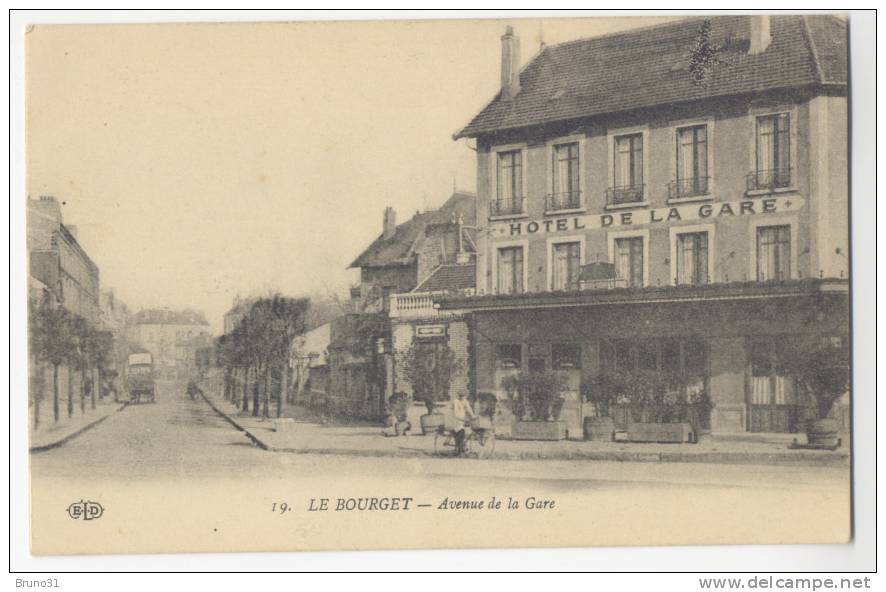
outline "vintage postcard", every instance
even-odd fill
[[[848,81],[849,18],[825,14],[675,15],[471,20],[32,25],[25,32],[26,180],[27,223],[29,374],[30,522],[34,555],[442,548],[844,543],[852,537]]]

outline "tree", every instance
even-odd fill
[[[785,342],[781,350],[781,370],[787,375],[793,378],[798,389],[808,400],[814,402],[817,419],[827,419],[834,405],[851,388],[851,374],[850,355],[848,339],[841,337],[825,337],[817,336],[797,336]]]
[[[50,364],[53,369],[53,418],[56,423],[59,419],[59,367],[70,360],[72,351],[76,346],[73,333],[73,318],[70,312],[59,306],[55,306],[44,300],[34,312],[34,316],[31,328],[32,332],[31,345],[36,358]]]
[[[251,330],[249,334],[250,349],[257,372],[263,373],[264,383],[262,402],[262,415],[266,418],[270,417],[270,401],[272,393],[273,369],[281,369],[281,390],[277,399],[276,417],[282,416],[285,382],[287,374],[290,349],[294,337],[305,332],[305,321],[310,302],[304,298],[288,298],[276,294],[271,297],[259,299],[254,303],[247,316]],[[258,416],[258,391],[259,385],[258,380],[254,388],[253,416]]]
[[[94,344],[93,359],[96,371],[96,382],[91,394],[91,408],[95,410],[95,403],[96,391],[99,391],[99,395],[104,396],[101,390],[102,378],[106,371],[113,362],[114,352],[114,337],[112,332],[101,330],[99,331],[94,331]]]
[[[93,366],[96,348],[94,335],[94,331],[86,319],[74,314],[73,321],[73,333],[76,346],[71,352],[71,366],[80,372],[81,379],[80,384],[80,403],[81,413],[85,413],[86,391],[89,387],[87,374]],[[69,418],[73,413],[72,382],[69,380],[69,389],[68,410]]]
[[[435,402],[448,400],[451,382],[453,374],[461,372],[464,366],[464,362],[456,358],[454,353],[447,343],[434,346],[427,346],[415,341],[405,354],[401,356],[400,363],[403,374],[406,379],[411,385],[414,399],[425,404],[428,414],[433,414]]]

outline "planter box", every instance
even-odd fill
[[[689,423],[651,423],[629,422],[627,426],[627,440],[631,442],[664,443],[672,443],[695,442],[698,440]]]
[[[616,430],[614,420],[610,417],[584,417],[584,440],[599,441],[614,441]]]
[[[511,435],[512,439],[519,440],[547,440],[554,441],[566,439],[566,429],[565,422],[559,421],[542,422],[540,421],[517,421],[513,426]]]
[[[445,421],[445,415],[441,413],[436,413],[432,414],[425,414],[420,417],[420,422],[422,433],[426,435],[435,433],[438,427],[444,425]]]

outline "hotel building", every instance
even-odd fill
[[[606,369],[644,369],[684,376],[683,388],[706,392],[714,405],[703,425],[713,432],[788,432],[800,430],[808,409],[779,368],[780,344],[806,332],[843,340],[849,333],[848,273],[847,22],[830,16],[761,16],[694,18],[663,25],[543,47],[521,70],[518,40],[509,27],[502,39],[501,91],[454,139],[465,139],[477,152],[476,295],[443,298],[439,310],[471,311],[472,389],[504,396],[501,380],[516,372],[558,371],[569,384],[562,416],[572,437],[581,437],[582,418],[592,413],[579,395],[581,384]]]

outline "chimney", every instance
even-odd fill
[[[396,213],[392,207],[388,207],[384,210],[383,225],[383,239],[388,240],[392,238],[396,231]]]
[[[769,46],[772,40],[770,28],[770,15],[754,15],[750,17],[751,21],[750,26],[750,41],[749,54],[756,54],[763,53]]]
[[[516,96],[520,90],[519,72],[520,66],[520,47],[519,38],[514,35],[512,26],[507,26],[505,34],[501,37],[502,47],[501,74],[501,96],[503,100],[510,100]]]

